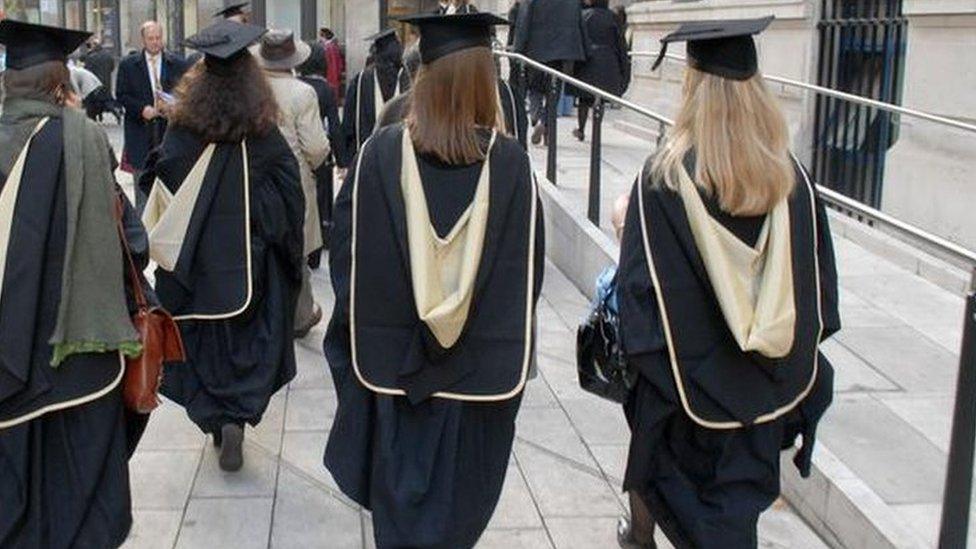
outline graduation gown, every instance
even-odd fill
[[[342,128],[344,139],[344,144],[340,166],[347,166],[359,151],[361,147],[373,132],[380,113],[376,104],[384,105],[399,94],[399,72],[396,68],[392,71],[377,70],[376,65],[370,65],[354,77],[349,84],[345,97]],[[376,96],[376,83],[383,97],[378,102]]]
[[[472,547],[486,527],[499,498],[509,460],[525,373],[523,359],[534,355],[534,342],[524,329],[534,329],[534,306],[541,290],[544,249],[541,215],[526,154],[510,137],[498,136],[490,158],[490,203],[484,250],[478,271],[477,288],[465,330],[451,350],[441,349],[418,318],[410,285],[404,203],[399,190],[403,125],[382,128],[366,145],[359,164],[351,170],[337,200],[331,270],[336,303],[324,348],[340,401],[326,450],[325,463],[345,495],[372,511],[377,547]],[[483,162],[470,166],[448,166],[428,157],[418,156],[420,174],[434,229],[440,236],[448,233],[472,201]],[[457,393],[491,399],[480,402],[455,398]],[[529,226],[533,204],[536,210],[534,241]]]
[[[248,186],[244,185],[244,160],[240,143],[217,143],[193,211],[175,270],[156,269],[158,297],[179,323],[187,355],[187,363],[166,365],[161,393],[184,406],[190,418],[206,433],[217,432],[225,423],[258,424],[272,395],[295,376],[293,339],[294,312],[302,278],[304,201],[297,163],[281,133],[275,128],[266,136],[246,139]],[[154,167],[158,182],[176,194],[207,145],[194,134],[179,127],[168,130]]]
[[[802,474],[808,476],[817,423],[832,399],[832,367],[817,349],[819,342],[839,329],[836,268],[826,214],[806,173],[797,162],[795,191],[789,199],[790,237],[796,318],[793,345],[788,355],[775,359],[741,351],[722,315],[679,194],[644,177],[636,183],[631,199],[622,242],[618,282],[622,342],[629,362],[641,374],[625,410],[633,434],[623,488],[639,494],[676,548],[756,548],[758,516],[780,496],[779,449],[791,447],[798,435],[803,435],[803,447],[793,459]],[[760,234],[765,217],[737,218],[721,212],[714,198],[702,197],[710,215],[745,244],[752,246]]]
[[[62,120],[53,116],[30,143],[17,202],[5,269],[6,280],[0,302],[0,346],[4,354],[0,370],[0,547],[13,548],[117,547],[124,541],[131,525],[128,455],[136,440],[127,440],[127,424],[119,386],[124,365],[118,352],[72,355],[56,369],[51,366],[53,348],[48,342],[56,324],[60,301],[67,228],[67,202],[63,157]],[[38,119],[24,123],[0,122],[0,190],[4,184],[14,161]],[[141,229],[126,201],[127,234],[137,253]]]

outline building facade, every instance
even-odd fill
[[[971,53],[976,47],[976,3],[971,0],[651,0],[631,3],[628,12],[637,51],[657,52],[660,38],[684,21],[776,16],[774,23],[758,40],[761,67],[765,73],[816,84],[971,123],[976,119],[976,58]],[[824,184],[886,212],[967,247],[976,250],[976,216],[971,215],[976,201],[976,134],[815,95],[808,91],[771,83],[787,113],[795,151]],[[667,61],[658,72],[650,72],[651,58],[637,56],[630,99],[672,116],[680,99],[683,65]],[[684,44],[673,44],[669,52],[683,55]],[[649,124],[635,118],[628,120],[638,130]],[[651,134],[657,127],[646,127]]]

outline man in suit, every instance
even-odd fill
[[[125,109],[124,136],[124,149],[128,162],[133,167],[137,205],[141,209],[145,202],[147,190],[139,186],[139,176],[143,169],[149,152],[161,141],[166,125],[165,118],[170,107],[166,97],[173,89],[187,67],[181,57],[164,51],[163,29],[156,21],[147,21],[140,27],[143,49],[126,57],[120,62],[116,82],[116,96]]]
[[[582,10],[579,0],[521,0],[512,44],[515,51],[565,73],[572,74],[573,63],[585,60],[581,23]],[[555,85],[549,75],[537,71],[529,77],[528,90],[533,128],[532,137],[533,145],[541,141],[546,129],[546,109],[548,103],[558,101],[561,86]]]

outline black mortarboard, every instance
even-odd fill
[[[701,21],[682,24],[677,30],[661,39],[661,51],[651,70],[656,70],[663,60],[670,42],[688,41],[687,54],[689,64],[700,71],[735,80],[747,80],[758,72],[758,59],[753,36],[765,30],[774,18],[772,15],[761,19],[724,20],[716,21]]]
[[[216,61],[228,61],[247,51],[248,47],[268,31],[265,28],[223,19],[201,30],[196,34],[183,40],[184,45],[204,53],[207,58]]]
[[[218,17],[229,18],[244,13],[246,8],[249,6],[250,2],[244,2],[242,3],[236,3],[228,6],[214,13],[213,17]]]
[[[23,69],[49,61],[57,61],[66,62],[68,56],[90,37],[93,33],[34,24],[8,19],[0,21],[0,42],[6,46],[6,67],[17,70]]]
[[[364,40],[372,43],[378,47],[389,41],[394,40],[398,41],[395,29],[389,28],[390,29],[385,29],[367,37]]]
[[[494,26],[510,24],[506,19],[487,12],[446,15],[432,14],[421,14],[399,18],[399,21],[417,26],[420,36],[419,48],[422,62],[428,64],[446,55],[464,49],[476,47],[491,47],[491,31]]]

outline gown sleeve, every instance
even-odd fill
[[[348,167],[355,154],[357,137],[356,132],[356,121],[358,105],[358,91],[357,84],[359,80],[359,74],[348,84],[343,110],[342,133],[342,144],[341,157],[337,155],[337,160],[340,167],[344,168]]]
[[[838,280],[832,235],[830,229],[828,216],[823,201],[818,195],[816,199],[817,233],[818,244],[817,251],[821,284],[821,312],[823,323],[823,329],[822,340],[826,340],[841,329],[841,323],[839,311],[839,301]]]
[[[644,184],[639,179],[634,185],[628,207],[623,233],[617,279],[620,316],[620,329],[623,348],[627,355],[631,356],[661,352],[666,346],[655,292],[645,256],[638,200],[637,185]]]
[[[335,296],[333,311],[324,342],[324,352],[334,377],[343,372],[348,372],[351,367],[351,359],[349,319],[351,263],[352,203],[352,188],[358,166],[354,164],[349,167],[346,178],[340,189],[334,205],[333,218],[329,256],[330,273],[332,285]]]
[[[270,167],[269,174],[266,180],[273,188],[267,190],[265,207],[272,210],[255,215],[260,221],[265,238],[277,248],[285,261],[293,281],[301,281],[304,264],[304,228],[305,200],[298,163],[283,136],[278,134],[272,139],[278,153],[273,156],[276,160]],[[275,207],[271,207],[271,199],[278,203]]]

